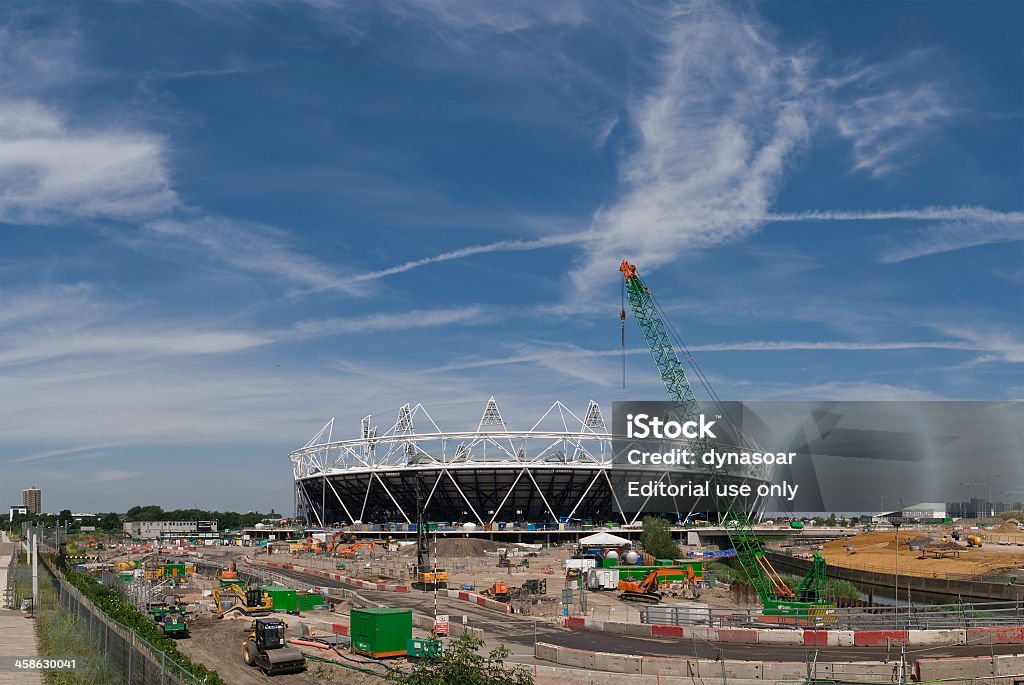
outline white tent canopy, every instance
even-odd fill
[[[606,532],[601,532],[580,539],[578,544],[593,546],[615,547],[627,545],[631,545],[630,540],[610,534]]]

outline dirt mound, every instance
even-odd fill
[[[442,557],[461,557],[465,558],[472,557],[484,557],[489,552],[494,552],[503,545],[493,541],[473,538],[443,538],[437,540],[437,554]],[[401,555],[414,557],[416,553],[415,545],[406,545],[400,551]],[[432,554],[434,547],[432,539],[428,545]]]

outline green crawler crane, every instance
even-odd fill
[[[834,617],[835,604],[826,600],[825,591],[826,576],[824,559],[816,553],[812,567],[795,592],[783,580],[765,556],[763,545],[754,533],[752,524],[746,512],[725,499],[718,497],[716,485],[722,478],[722,474],[712,467],[703,467],[712,486],[709,497],[714,509],[720,512],[725,530],[744,574],[757,593],[764,607],[762,617],[765,622],[811,625],[827,623]],[[666,317],[637,273],[635,266],[623,260],[620,267],[625,283],[625,292],[635,319],[644,337],[680,421],[699,421],[700,408],[673,343]],[[710,439],[699,437],[692,440],[691,447],[697,455],[715,450],[716,444]],[[623,310],[621,316],[623,322],[627,313]]]

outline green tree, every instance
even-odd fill
[[[643,526],[640,541],[642,548],[648,553],[658,558],[673,559],[679,557],[679,549],[672,537],[669,524],[665,519],[655,516],[646,516],[643,520]]]
[[[120,517],[114,512],[98,515],[96,525],[100,530],[115,531],[122,531],[122,525]]]
[[[533,685],[533,677],[524,666],[506,667],[503,662],[511,653],[502,645],[489,653],[486,657],[478,653],[485,641],[464,634],[447,645],[441,659],[437,660],[422,659],[416,663],[412,670],[406,673],[394,670],[389,673],[387,681],[399,685]]]

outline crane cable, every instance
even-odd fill
[[[621,304],[620,313],[621,335],[622,378],[622,388],[626,389],[626,360],[625,337],[625,321],[626,317],[625,306],[625,279],[621,280]]]

